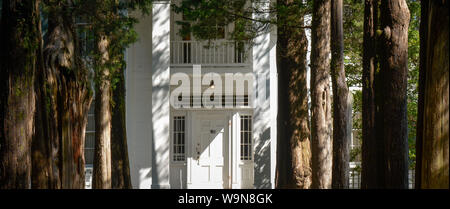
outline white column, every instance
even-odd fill
[[[270,81],[270,90],[271,94],[270,99],[270,123],[271,129],[270,136],[271,152],[270,150],[271,160],[271,189],[275,188],[276,159],[277,143],[277,125],[278,103],[278,78],[276,58],[276,47],[277,39],[276,30],[276,26],[273,26],[272,30],[270,33]],[[282,131],[284,130],[279,130]]]
[[[276,158],[275,152],[276,142],[276,106],[277,102],[276,97],[277,88],[276,84],[276,65],[272,62],[275,60],[270,58],[275,56],[276,42],[271,42],[271,35],[275,31],[272,26],[269,30],[259,36],[255,40],[255,44],[253,48],[253,72],[256,78],[254,85],[254,101],[255,101],[253,118],[254,118],[253,134],[254,146],[254,184],[255,188],[273,188],[273,183]],[[270,0],[255,3],[257,7],[268,9],[270,5]],[[253,18],[259,19],[263,18],[267,18],[269,14],[254,14]]]
[[[152,154],[152,183],[151,188],[170,188],[170,176],[169,172],[170,164],[170,131],[169,127],[170,121],[169,84],[170,78],[170,0],[165,1],[157,1],[153,2],[152,13],[153,20],[152,21],[153,26],[152,31],[152,116],[152,127],[153,139],[152,143],[153,147]]]

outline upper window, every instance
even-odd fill
[[[181,26],[180,30],[178,33],[184,41],[192,39],[191,34],[200,39],[208,40],[221,39],[225,39],[227,30],[226,29],[228,25],[222,17],[211,17],[208,21],[199,23],[197,26],[196,22],[197,22],[195,18],[189,17],[182,13],[181,16],[181,21],[178,21],[175,23]],[[198,30],[194,30],[195,27]]]
[[[185,117],[183,116],[175,116],[173,119],[173,161],[185,161]]]
[[[226,26],[216,25],[215,29],[216,33],[216,39],[225,39],[225,27]]]
[[[89,21],[87,17],[83,16],[78,16],[75,18],[76,26],[76,31],[78,38],[80,47],[78,48],[82,58],[87,59],[92,59],[92,52],[94,51],[95,43],[95,38],[93,29],[91,27],[91,23],[89,23]],[[86,63],[89,64],[89,62]]]
[[[252,160],[252,116],[248,115],[241,115],[240,118],[240,159],[243,160]]]

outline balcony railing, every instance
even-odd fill
[[[194,64],[226,66],[227,65],[245,65],[249,64],[249,57],[250,51],[248,46],[249,45],[243,42],[231,41],[171,41],[171,65],[190,65]]]

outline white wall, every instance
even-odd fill
[[[150,188],[152,180],[152,166],[151,162],[152,158],[150,150],[152,150],[152,122],[151,124],[152,110],[151,102],[152,94],[152,75],[151,71],[152,61],[152,19],[151,15],[144,17],[138,14],[133,15],[140,18],[140,22],[134,27],[139,35],[139,40],[127,49],[126,92],[126,118],[128,146],[130,163],[130,171],[133,188]]]

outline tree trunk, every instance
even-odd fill
[[[376,36],[378,11],[378,0],[366,0],[365,3],[364,19],[363,62],[363,68],[362,79],[363,83],[362,106],[362,150],[361,155],[362,159],[361,188],[366,189],[378,187],[380,183],[379,170],[379,162],[382,161],[382,150],[378,149],[379,145],[383,145],[376,136],[375,123],[376,125],[376,114],[377,110],[375,102],[375,76],[378,68]]]
[[[34,80],[40,44],[40,33],[38,25],[40,20],[39,5],[39,0],[20,1],[16,0],[4,0],[2,10],[1,35],[0,76],[1,81],[0,88],[1,97],[0,104],[0,189],[5,189],[9,188],[20,189],[30,188],[31,182],[31,148],[35,107]]]
[[[111,112],[111,107],[110,105],[112,97],[111,87],[110,70],[106,65],[109,60],[109,54],[108,49],[109,45],[109,41],[106,35],[97,32],[97,48],[100,59],[97,66],[95,80],[96,80],[95,111],[95,147],[94,158],[93,181],[92,179],[93,188],[98,189],[111,189]]]
[[[36,131],[32,148],[33,156],[32,188],[84,188],[85,181],[84,176],[84,148],[85,130],[87,122],[87,114],[92,98],[92,92],[88,78],[88,72],[80,58],[74,23],[73,14],[69,11],[70,4],[64,5],[58,3],[49,5],[49,19],[44,56],[44,69],[39,74],[36,81],[37,103],[40,110],[36,116]]]
[[[331,4],[331,48],[332,54],[331,67],[333,91],[333,159],[332,182],[332,187],[338,189],[344,189],[348,188],[349,178],[349,145],[351,134],[351,129],[348,130],[350,120],[347,109],[352,107],[348,105],[348,89],[345,76],[344,62],[343,27],[342,16],[343,4],[342,0],[333,0]]]
[[[449,128],[448,124],[449,120],[449,44],[448,40],[449,34],[449,1],[422,1],[421,34],[421,53],[419,93],[419,109],[417,131],[417,164],[416,175],[417,177],[416,188],[449,188]]]
[[[308,44],[304,29],[290,27],[282,23],[278,25],[277,51],[278,75],[279,82],[278,91],[279,107],[288,107],[278,109],[278,130],[283,130],[278,132],[278,140],[279,148],[277,160],[277,188],[297,188],[306,189],[310,188],[311,182],[311,157],[309,123],[308,104],[306,57]],[[301,14],[296,14],[294,20],[299,25],[303,25],[303,18]],[[277,18],[284,18],[283,22],[290,21],[286,18],[293,18],[288,13],[284,17],[281,13]],[[278,3],[288,6],[292,3],[292,0],[283,0]]]
[[[115,87],[113,91],[113,98],[114,106],[112,110],[112,124],[111,147],[112,169],[112,188],[121,189],[130,189],[132,188],[130,176],[129,160],[128,155],[127,139],[125,113],[125,81],[124,74],[123,70],[117,73],[119,80]],[[120,56],[120,59],[123,59],[123,56]]]
[[[407,102],[407,96],[406,92],[407,88],[408,46],[408,29],[410,16],[408,7],[405,0],[383,0],[380,8],[382,33],[380,37],[380,82],[378,90],[383,99],[378,100],[380,107],[380,124],[376,124],[378,132],[384,140],[385,162],[384,174],[386,188],[408,188],[408,151],[407,128],[407,112],[406,108]]]
[[[58,133],[55,122],[57,118],[52,118],[50,112],[55,112],[52,108],[47,108],[47,104],[51,105],[50,101],[54,101],[51,97],[50,93],[56,88],[52,88],[52,84],[45,82],[46,73],[45,72],[42,41],[41,43],[40,52],[38,55],[38,65],[35,82],[36,104],[36,109],[39,110],[35,114],[34,124],[35,130],[33,137],[31,149],[32,169],[31,176],[32,188],[60,188],[59,175],[59,170],[55,160],[59,157],[56,155],[52,157],[52,153],[57,153],[58,148],[51,145],[57,145],[60,143],[50,141],[58,138],[53,135]],[[49,107],[57,107],[55,105]],[[52,125],[51,129],[48,127]]]
[[[312,115],[311,120],[312,161],[312,188],[331,188],[332,168],[332,163],[331,112],[330,67],[330,0],[318,0],[313,2],[312,33],[311,69],[311,111]]]

